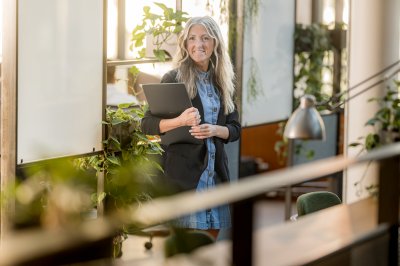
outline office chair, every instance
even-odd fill
[[[318,211],[336,205],[341,204],[340,198],[335,194],[331,192],[327,191],[314,191],[316,192],[311,192],[300,195],[297,199],[296,205],[297,207],[297,214],[290,217],[290,220],[295,221],[298,217]]]
[[[340,198],[335,194],[331,192],[327,191],[318,191],[314,192],[311,192],[300,195],[297,199],[297,206],[298,216],[301,216],[318,211],[319,210],[334,206],[334,205],[341,204]]]
[[[164,244],[164,254],[166,258],[172,257],[177,254],[185,253],[189,253],[198,248],[215,242],[214,238],[208,233],[203,231],[197,230],[189,231],[182,229],[174,228],[170,236],[167,237]]]

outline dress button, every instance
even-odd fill
[[[217,110],[217,108],[215,106],[213,109],[213,112],[216,112]]]
[[[210,93],[209,92],[208,97],[212,97],[212,94]]]
[[[213,159],[215,159],[215,154],[212,154],[211,157]]]

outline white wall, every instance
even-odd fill
[[[22,164],[47,159],[91,153],[102,149],[103,91],[103,2],[96,0],[19,0],[18,5],[18,76],[17,123],[17,163]]]
[[[287,119],[290,115],[292,111],[293,71],[293,38],[295,23],[295,0],[266,0],[259,3],[258,15],[252,19],[246,19],[244,38],[243,65],[242,96],[242,126],[250,126]],[[256,86],[258,93],[255,97],[249,97],[251,90],[249,85],[249,81],[252,77],[252,73],[257,84]],[[247,18],[249,18],[248,12],[245,12]],[[245,1],[245,7],[249,3]]]
[[[349,49],[349,88],[368,78],[399,59],[399,29],[400,7],[400,0],[350,0],[350,8],[349,37],[348,41]],[[359,137],[367,135],[372,129],[363,125],[367,120],[372,117],[377,109],[377,105],[373,103],[367,103],[368,99],[382,95],[385,84],[374,87],[374,88],[352,100],[346,105],[345,120],[345,154],[349,156],[357,156],[361,149],[351,148],[347,147],[350,143],[358,141]],[[368,168],[364,165],[350,169],[345,172],[343,194],[345,201],[349,203],[368,196],[368,192],[364,190],[358,195],[354,184],[365,174],[362,188],[370,184],[377,182],[377,167],[372,165]],[[350,93],[354,94],[366,87],[362,86]]]

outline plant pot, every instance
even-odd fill
[[[400,134],[399,132],[389,131],[381,131],[380,136],[381,141],[380,141],[382,145],[386,145],[391,143],[398,142],[400,141]]]

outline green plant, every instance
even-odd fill
[[[245,1],[245,5],[244,9],[245,15],[245,24],[251,24],[252,20],[257,19],[259,13],[260,1],[261,0],[247,0],[249,1]]]
[[[296,24],[294,36],[295,46],[295,68],[294,85],[295,83],[294,93],[295,99],[294,106],[298,106],[299,102],[299,98],[305,94],[310,94],[316,97],[316,102],[322,102],[327,100],[332,96],[321,90],[325,84],[322,77],[324,69],[325,70],[331,71],[332,67],[331,65],[326,64],[324,59],[327,55],[327,52],[333,49],[333,47],[328,27],[320,24],[313,24],[306,26],[300,24]]]
[[[277,156],[279,164],[283,165],[287,162],[288,150],[288,139],[284,137],[283,136],[284,129],[286,124],[285,122],[280,122],[278,125],[278,130],[277,128],[276,134],[283,138],[280,140],[275,142],[274,146],[274,150]],[[303,156],[308,159],[310,160],[314,157],[315,151],[311,149],[308,150],[304,148],[301,141],[300,143],[296,143],[294,146],[294,154],[299,156]]]
[[[140,122],[143,117],[146,110],[147,106],[143,106],[139,108],[129,104],[120,104],[117,109],[109,108],[106,109],[106,121],[102,122],[107,126],[106,138],[103,142],[104,148],[102,153],[94,156],[77,159],[76,162],[79,168],[87,170],[94,169],[97,173],[104,172],[105,180],[104,192],[99,195],[94,194],[94,198],[97,203],[104,200],[106,208],[106,214],[113,213],[113,210],[120,209],[133,204],[139,204],[156,196],[161,189],[155,187],[157,183],[154,178],[157,171],[162,171],[161,167],[153,156],[161,155],[163,151],[158,141],[157,137],[143,134],[140,127]],[[127,230],[124,225],[113,239],[113,257],[120,257],[122,254],[122,243],[127,237]]]
[[[350,147],[361,147],[360,153],[364,150],[369,151],[381,146],[400,141],[400,81],[394,80],[393,83],[386,87],[386,94],[382,97],[368,99],[368,102],[374,102],[379,104],[380,108],[375,113],[365,124],[365,126],[373,127],[373,131],[364,137],[359,137],[357,142],[349,144]],[[371,163],[369,161],[363,174],[359,180],[354,183],[357,195],[361,195],[364,181],[367,171]],[[376,195],[378,190],[378,184],[370,184],[364,188],[372,195]]]
[[[146,49],[144,46],[144,41],[147,35],[153,35],[153,44],[155,48],[153,51],[155,57],[162,62],[166,60],[166,58],[171,56],[166,50],[162,49],[162,45],[170,40],[171,36],[176,35],[184,29],[182,24],[188,20],[187,13],[180,11],[175,11],[171,8],[168,8],[164,3],[154,3],[163,10],[163,14],[159,15],[151,12],[149,6],[145,6],[143,9],[144,13],[142,23],[138,25],[133,29],[132,33],[130,49],[133,50],[138,50],[139,58],[144,58]]]
[[[219,20],[218,18],[219,23],[224,24],[228,23],[229,18],[232,14],[229,10],[229,0],[212,1],[208,0],[207,0],[206,5],[206,9],[208,14],[213,17],[216,17],[216,14],[219,13]]]
[[[140,94],[140,90],[138,93],[135,89],[135,85],[138,77],[140,73],[140,71],[138,67],[134,65],[129,68],[128,79],[127,85],[129,89],[133,94],[134,96],[138,96]]]
[[[321,89],[327,84],[323,80],[323,71],[332,71],[332,66],[326,63],[326,58],[329,51],[333,50],[333,46],[328,27],[320,24],[313,24],[306,26],[300,24],[296,24],[294,35],[294,47],[295,51],[294,72],[294,97],[293,106],[296,107],[299,105],[299,99],[305,94],[310,94],[316,97],[316,102],[323,102],[328,100],[332,96]],[[287,141],[283,136],[283,130],[286,123],[281,123],[277,132],[278,135],[282,136],[282,140],[275,143],[275,151],[282,165],[286,160],[287,154]],[[314,150],[306,150],[301,143],[294,146],[294,151],[296,155],[303,155],[308,159],[314,158]],[[327,109],[325,105],[316,108],[320,111]]]
[[[156,137],[143,134],[140,128],[140,122],[147,107],[145,106],[139,108],[135,107],[130,104],[120,104],[117,109],[107,108],[106,113],[106,121],[102,122],[107,126],[107,131],[106,138],[103,142],[104,148],[102,153],[94,156],[78,159],[78,165],[83,169],[94,169],[98,172],[105,172],[105,194],[98,195],[98,200],[102,200],[107,195],[113,199],[114,207],[122,207],[134,202],[138,202],[149,199],[151,197],[145,189],[149,183],[153,182],[152,178],[156,171],[162,171],[162,169],[153,156],[162,154],[162,149]]]
[[[257,61],[254,57],[250,57],[250,75],[247,81],[246,85],[248,89],[247,92],[247,100],[249,103],[253,100],[257,99],[257,97],[264,95],[262,87],[262,82],[260,79],[260,73]]]
[[[13,221],[14,227],[21,228],[35,226],[39,226],[47,228],[53,228],[70,227],[79,224],[82,220],[82,213],[93,208],[94,204],[91,200],[91,196],[96,190],[96,178],[94,174],[88,171],[83,171],[77,168],[71,159],[55,159],[45,162],[38,163],[22,168],[16,179],[18,183],[13,187],[7,188],[7,195],[1,194],[7,198],[2,198],[2,203],[8,200],[15,202],[15,215]]]
[[[258,64],[257,59],[253,56],[252,49],[250,49],[249,65],[250,67],[249,76],[246,82],[247,91],[246,100],[250,103],[258,97],[263,95],[263,90],[261,77]],[[251,25],[255,25],[254,22],[258,18],[259,12],[260,0],[251,0],[244,3],[244,23],[246,28],[251,27]],[[253,31],[250,28],[249,32],[251,35]]]
[[[395,80],[391,86],[387,86],[385,95],[380,98],[372,98],[367,101],[370,102],[375,102],[379,104],[380,108],[375,113],[365,124],[365,126],[370,126],[374,128],[373,132],[369,133],[366,137],[360,137],[359,140],[365,140],[362,142],[355,142],[350,144],[350,147],[362,146],[362,148],[368,151],[380,146],[400,140],[399,134],[400,130],[400,81]]]

